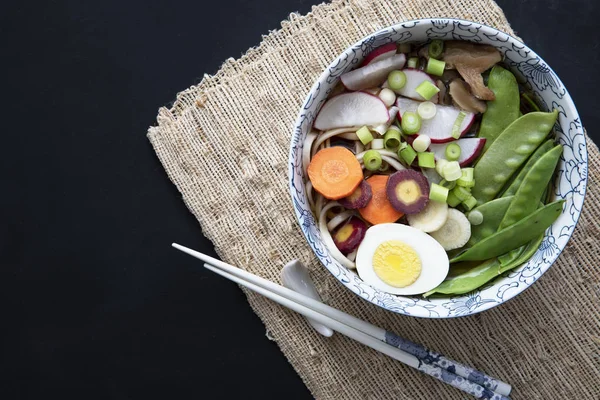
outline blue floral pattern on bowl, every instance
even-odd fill
[[[582,209],[587,181],[587,152],[584,131],[576,109],[566,89],[558,77],[545,61],[520,41],[491,27],[469,21],[450,19],[424,19],[402,23],[381,30],[357,42],[341,54],[325,71],[312,88],[301,109],[294,128],[289,157],[289,183],[294,209],[302,231],[317,257],[336,279],[357,295],[383,308],[397,313],[419,317],[434,318],[445,318],[471,315],[499,305],[520,293],[535,282],[554,262],[566,245],[573,232]],[[344,267],[331,257],[323,243],[306,197],[301,160],[303,143],[320,108],[338,81],[341,74],[352,69],[374,48],[389,42],[425,42],[432,39],[463,40],[496,46],[503,55],[505,62],[520,82],[533,92],[539,102],[546,110],[557,109],[560,116],[555,127],[556,139],[564,148],[554,185],[554,198],[567,200],[563,212],[547,231],[544,239],[538,250],[527,263],[503,275],[479,290],[463,295],[427,299],[392,295],[377,290],[362,281],[355,272]]]

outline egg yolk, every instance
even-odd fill
[[[380,244],[376,249],[372,260],[373,268],[375,273],[382,281],[391,286],[400,288],[408,286],[415,282],[421,273],[422,266],[420,258],[413,248],[403,242],[396,240],[390,240]]]

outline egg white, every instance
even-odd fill
[[[366,232],[365,236],[358,249],[356,259],[356,268],[361,279],[372,287],[391,294],[412,295],[424,293],[438,286],[448,275],[449,267],[449,260],[445,250],[437,241],[427,234],[419,230],[406,225],[395,223],[373,225]],[[390,240],[398,240],[403,242],[414,250],[420,258],[422,266],[421,273],[415,282],[408,286],[401,288],[390,286],[379,278],[373,268],[372,262],[376,249],[380,244]]]

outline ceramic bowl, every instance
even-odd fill
[[[523,43],[507,34],[491,27],[470,21],[451,19],[423,19],[398,24],[378,31],[352,45],[330,64],[311,89],[300,111],[294,128],[289,155],[289,186],[296,215],[302,231],[317,257],[333,276],[358,296],[392,312],[418,317],[441,318],[464,316],[477,313],[502,304],[525,290],[544,274],[556,260],[567,243],[574,230],[583,205],[587,180],[587,152],[584,132],[576,107],[562,82],[545,61]],[[557,140],[564,148],[554,183],[553,195],[555,199],[565,199],[566,203],[562,214],[546,232],[544,239],[537,252],[526,264],[501,276],[478,290],[467,294],[427,299],[423,298],[393,295],[380,291],[363,282],[355,272],[340,265],[329,253],[321,239],[318,227],[308,205],[305,191],[302,167],[302,152],[303,142],[321,106],[339,80],[340,75],[354,68],[373,49],[389,42],[426,42],[433,39],[460,40],[492,45],[502,53],[507,64],[520,82],[532,90],[545,110],[558,109],[559,117],[555,129]]]

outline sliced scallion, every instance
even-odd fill
[[[356,133],[359,139],[362,143],[364,145],[365,145],[369,143],[373,140],[373,136],[367,126],[362,126]]]
[[[434,153],[430,152],[419,152],[417,153],[418,157],[418,163],[419,167],[424,168],[435,168],[435,160]]]
[[[407,66],[409,68],[416,68],[418,67],[419,59],[416,57],[412,57],[408,59]]]
[[[384,139],[378,138],[377,139],[373,139],[371,143],[371,149],[378,150],[383,149],[384,147]]]
[[[414,161],[417,156],[417,154],[414,149],[410,146],[408,146],[403,149],[399,151],[399,156],[410,166]]]
[[[443,178],[447,180],[448,181],[455,181],[459,179],[462,175],[461,169],[459,163],[456,161],[449,161],[443,168]]]
[[[474,174],[474,168],[463,168],[461,171],[462,175],[457,181],[457,185],[469,188],[474,186],[475,185]]]
[[[413,112],[406,112],[402,115],[401,124],[401,128],[404,133],[410,135],[418,133],[421,128],[421,119],[417,113]]]
[[[428,51],[429,57],[435,58],[439,58],[442,54],[444,49],[444,43],[442,40],[436,39],[430,43],[428,47]]]
[[[447,200],[449,192],[449,189],[434,183],[433,182],[430,186],[430,190],[429,197],[430,200],[445,203]]]
[[[454,161],[458,160],[461,154],[461,149],[459,145],[455,143],[451,143],[446,146],[445,151],[445,156],[448,161]]]
[[[444,72],[446,62],[438,60],[434,58],[430,57],[427,64],[426,69],[426,73],[438,76],[442,76]]]
[[[420,103],[418,107],[417,108],[417,112],[422,119],[427,120],[432,118],[436,115],[437,111],[436,105],[430,101],[425,101],[421,103]]]
[[[453,125],[451,136],[455,139],[459,139],[461,135],[461,127],[464,120],[466,116],[465,112],[461,111],[458,115]]]
[[[452,182],[447,181],[444,179],[442,179],[439,184],[440,185],[445,187],[449,189],[449,190],[453,189],[456,185],[456,181],[450,181]]]
[[[447,197],[447,202],[449,206],[453,207],[457,207],[461,202],[461,200],[455,195],[453,191],[450,191]]]
[[[384,103],[387,107],[391,107],[396,101],[396,95],[391,89],[387,88],[383,88],[379,93],[378,96]]]
[[[402,71],[398,70],[394,70],[389,73],[387,80],[389,88],[393,90],[399,90],[403,88],[406,84],[406,74]]]
[[[468,210],[470,210],[474,208],[477,204],[477,199],[473,196],[469,196],[467,199],[462,202],[463,206]]]
[[[415,90],[423,99],[428,100],[429,100],[441,90],[435,85],[428,80],[425,80],[415,88]]]
[[[418,137],[413,141],[412,145],[416,152],[426,152],[429,147],[431,143],[431,140],[429,136],[424,134],[422,135],[418,135]]]
[[[436,171],[440,176],[444,177],[443,172],[444,167],[447,165],[448,161],[444,159],[438,159],[436,165]]]
[[[456,186],[453,190],[452,188],[452,193],[462,202],[466,200],[470,197],[472,197],[470,190],[467,189],[460,186]]]
[[[382,165],[382,161],[381,154],[376,150],[369,150],[364,154],[363,159],[363,161],[366,169],[370,171],[377,171],[380,167]]]
[[[384,139],[384,147],[389,150],[395,150],[399,147],[401,142],[400,137],[400,132],[394,129],[388,129],[384,136],[383,141]]]

